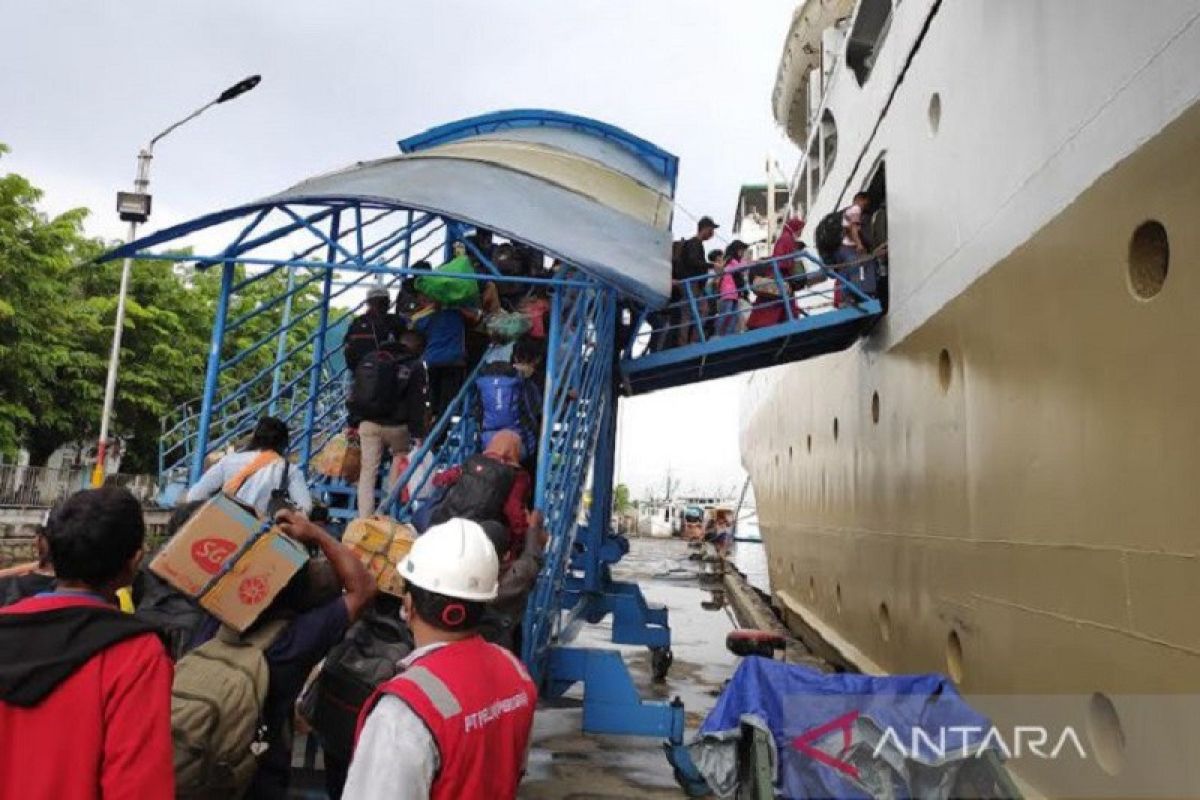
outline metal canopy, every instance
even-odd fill
[[[575,266],[644,305],[656,307],[667,301],[670,289],[670,230],[677,159],[659,148],[620,129],[592,120],[554,112],[521,110],[491,114],[441,126],[401,142],[402,155],[368,162],[314,177],[261,201],[210,214],[159,232],[112,251],[105,259],[142,254],[148,248],[218,224],[281,206],[368,206],[428,212],[454,222],[489,229],[504,237],[523,242]]]

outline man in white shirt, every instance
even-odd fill
[[[485,642],[476,630],[487,603],[496,598],[498,587],[498,561],[494,545],[477,523],[457,518],[433,527],[419,537],[397,571],[407,581],[403,607],[417,647],[402,663],[403,672],[384,684],[364,706],[359,722],[359,734],[342,797],[346,800],[454,800],[461,798],[514,799],[524,766],[537,698],[535,687],[517,658],[499,646]]]
[[[275,417],[264,417],[258,423],[246,450],[225,456],[205,473],[187,493],[186,501],[204,500],[223,490],[239,501],[254,508],[260,516],[266,516],[273,492],[286,488],[287,498],[293,506],[307,515],[312,511],[312,500],[302,471],[289,464],[286,459],[290,435],[285,423]]]

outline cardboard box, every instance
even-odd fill
[[[308,560],[308,554],[303,546],[273,528],[256,540],[200,598],[200,605],[219,620],[240,632],[248,629]]]
[[[222,494],[218,494],[196,512],[151,561],[150,569],[177,589],[192,597],[217,618],[240,632],[248,628],[295,574],[302,568],[308,557],[305,549],[274,527],[262,534],[264,523],[244,508]]]
[[[347,527],[342,540],[360,559],[375,578],[379,590],[395,596],[403,595],[404,585],[396,570],[399,563],[406,556],[418,535],[411,526],[397,522],[389,517],[374,516],[369,518],[353,520]]]

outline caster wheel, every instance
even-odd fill
[[[651,655],[652,677],[655,682],[664,682],[668,672],[673,662],[673,652],[668,648],[651,648]]]

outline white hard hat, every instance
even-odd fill
[[[387,289],[381,286],[373,286],[368,291],[366,296],[368,300],[379,299],[390,299],[390,295]]]
[[[499,563],[495,547],[480,525],[470,520],[456,518],[430,528],[414,542],[409,552],[399,565],[398,572],[403,579],[413,585],[438,594],[470,601],[491,601],[497,596]]]

